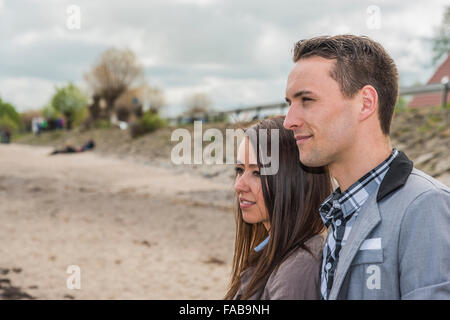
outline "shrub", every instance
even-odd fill
[[[7,115],[6,114],[2,116],[0,116],[0,130],[7,130],[11,132],[13,132],[19,129],[19,124],[18,124]]]
[[[83,107],[87,107],[87,98],[81,90],[73,84],[69,83],[66,87],[56,88],[50,104],[55,111],[63,114],[66,119],[66,123],[67,129],[72,129],[72,124],[76,117],[77,113],[79,113]],[[82,112],[78,115],[82,116]],[[79,118],[80,122],[83,120]]]
[[[158,114],[154,113],[146,112],[140,120],[140,123],[145,132],[151,132],[166,126],[166,121],[159,116]]]
[[[22,124],[20,116],[13,105],[4,101],[0,98],[0,119],[2,119],[3,124],[6,129],[6,125],[8,125],[8,127],[11,131],[20,129]]]
[[[74,114],[73,120],[73,124],[75,127],[79,127],[88,119],[89,115],[89,111],[87,107],[86,106],[81,108]]]
[[[152,132],[167,125],[166,121],[160,117],[157,113],[146,112],[141,119],[136,122],[130,124],[130,133],[133,138]]]
[[[107,129],[111,128],[111,124],[109,120],[105,120],[101,119],[102,120],[97,120],[93,123],[93,127],[96,129]]]

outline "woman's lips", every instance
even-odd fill
[[[240,199],[240,207],[241,209],[245,209],[250,207],[256,203],[257,202],[247,201],[249,200]]]
[[[295,136],[295,137],[297,145],[299,145],[307,141],[311,138],[312,138],[312,135],[299,135]]]

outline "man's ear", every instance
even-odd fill
[[[371,116],[374,112],[376,112],[378,105],[378,94],[376,90],[373,86],[369,85],[366,85],[360,90],[361,102],[358,119],[362,121],[366,119]]]

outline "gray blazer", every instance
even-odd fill
[[[445,186],[426,174],[414,168],[411,162],[402,151],[392,163],[377,192],[371,195],[361,209],[346,243],[342,249],[329,299],[450,299],[450,190]]]
[[[312,300],[320,298],[320,275],[321,259],[324,240],[321,235],[316,235],[304,243],[310,249],[314,256],[305,250],[300,248],[294,252],[284,261],[279,266],[270,276],[265,286],[249,298],[249,300],[290,300],[305,299]],[[239,298],[250,281],[253,274],[254,268],[250,267],[241,273],[241,286],[233,299]]]

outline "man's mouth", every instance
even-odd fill
[[[295,137],[297,144],[298,145],[303,143],[307,141],[313,137],[313,135],[296,135]]]

